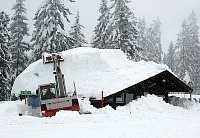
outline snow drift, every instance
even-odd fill
[[[18,116],[17,106],[21,106],[25,101],[12,101],[0,102],[0,127],[1,125],[0,133],[0,137],[4,138],[23,137],[35,138],[36,137],[48,137],[52,138],[57,137],[77,137],[86,138],[90,137],[97,138],[102,138],[100,137],[109,138],[113,137],[120,138],[128,137],[147,138],[189,138],[196,138],[200,136],[199,128],[200,128],[199,122],[200,118],[199,114],[200,108],[199,104],[191,110],[186,110],[182,108],[173,106],[164,102],[161,98],[153,95],[149,95],[146,97],[142,97],[135,101],[130,102],[127,106],[119,107],[115,110],[108,106],[104,107],[106,108],[97,109],[93,107],[89,104],[87,100],[80,100],[80,103],[83,109],[91,112],[92,114],[83,115],[79,115],[78,112],[68,111],[62,111],[58,112],[56,116],[52,117],[47,117],[41,118],[30,116]]]
[[[86,97],[92,97],[100,98],[101,91],[104,91],[104,96],[107,96],[118,91],[137,83],[161,72],[169,68],[162,64],[157,64],[153,62],[148,62],[142,61],[138,62],[134,62],[128,59],[124,53],[119,49],[101,49],[89,48],[83,47],[69,50],[62,52],[62,57],[64,58],[64,62],[60,62],[62,71],[65,76],[65,80],[67,92],[73,91],[73,82],[75,82],[78,95],[83,95]],[[20,91],[25,90],[29,90],[34,93],[38,87],[38,85],[47,84],[51,82],[55,82],[53,72],[53,64],[43,64],[41,59],[29,65],[27,69],[19,75],[14,83],[12,90],[12,93],[19,94]]]

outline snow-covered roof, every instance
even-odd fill
[[[118,49],[98,49],[94,48],[82,47],[61,52],[63,57],[65,61],[60,63],[63,75],[64,74],[67,92],[74,91],[73,82],[77,83],[76,85],[77,94],[83,95],[87,97],[92,97],[101,98],[101,91],[104,91],[104,96],[107,96],[123,89],[144,80],[161,72],[169,68],[165,65],[161,64],[157,64],[153,62],[148,62],[142,61],[138,62],[134,62],[128,59],[122,51]],[[39,85],[51,83],[55,82],[54,78],[53,69],[53,64],[43,64],[42,59],[35,62],[28,66],[26,70],[19,75],[15,81],[12,90],[12,92],[16,94],[23,90],[30,90],[34,94]]]

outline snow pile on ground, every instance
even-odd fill
[[[170,96],[169,99],[169,103],[175,106],[177,106],[182,107],[186,109],[190,109],[194,107],[194,106],[198,106],[198,100],[197,102],[193,101],[195,100],[191,101],[186,98],[182,97],[182,98],[174,96]]]
[[[30,116],[18,116],[17,105],[22,105],[23,101],[16,101],[0,102],[0,138],[8,138],[19,137],[23,138],[27,137],[31,138],[40,137],[45,137],[52,138],[56,137],[60,138],[65,137],[77,137],[86,138],[90,137],[95,138],[102,138],[100,137],[109,138],[113,137],[118,138],[130,137],[145,138],[189,138],[196,138],[200,136],[200,132],[199,130],[200,126],[199,121],[200,123],[200,110],[195,107],[191,110],[187,110],[180,107],[173,106],[166,103],[160,98],[153,95],[147,95],[149,96],[140,98],[136,101],[132,101],[127,105],[122,107],[118,107],[117,110],[113,110],[111,107],[107,106],[101,109],[97,109],[93,107],[89,104],[87,100],[80,100],[81,107],[85,110],[89,111],[93,114],[84,114],[80,115],[78,112],[68,111],[62,111],[58,112],[56,116],[52,117],[44,117],[42,118]]]
[[[180,112],[180,110],[183,111],[183,109],[181,108],[177,108],[173,106],[169,104],[166,104],[166,102],[162,100],[164,99],[161,97],[157,97],[154,95],[147,95],[147,97],[142,96],[142,97],[137,99],[137,101],[133,101],[126,106],[124,107],[118,107],[118,110],[129,110],[129,112],[139,114],[147,112],[150,113],[148,112],[164,113],[164,112],[167,113],[173,112],[175,108],[176,108],[176,110]]]
[[[79,95],[83,95],[87,97],[92,97],[101,98],[101,91],[104,91],[104,96],[107,96],[118,91],[137,83],[161,72],[168,69],[165,65],[142,61],[138,62],[134,62],[127,59],[126,55],[119,49],[99,49],[83,47],[69,50],[62,52],[62,56],[65,61],[60,63],[62,71],[65,76],[65,80],[67,92],[74,91],[73,82],[77,83],[76,84],[77,92]],[[20,91],[25,90],[29,90],[34,93],[38,87],[38,85],[47,84],[51,82],[55,82],[53,72],[53,64],[43,64],[42,59],[37,61],[32,64],[22,73],[17,78],[11,91],[17,95],[18,95]]]
[[[19,113],[18,108],[19,110],[18,106],[20,106],[19,101],[12,101],[6,102],[8,101],[2,101],[4,102],[0,102],[0,106],[1,112],[0,113],[0,117],[9,116],[18,116],[18,111]]]
[[[132,113],[134,112],[136,114],[145,113],[147,110],[149,114],[149,111],[159,113],[172,113],[176,110],[177,114],[179,112],[181,113],[185,111],[184,109],[200,111],[200,104],[198,103],[193,102],[189,101],[190,100],[185,101],[185,106],[183,109],[182,106],[179,106],[179,108],[176,104],[176,106],[169,104],[168,104],[164,101],[162,97],[158,97],[154,95],[147,95],[147,97],[142,96],[142,97],[137,99],[137,101],[133,101],[126,106],[122,107],[118,107],[117,111],[118,110],[123,110],[127,111],[128,110]],[[182,101],[181,100],[176,102],[180,104],[178,105],[181,105]],[[186,107],[186,103],[188,108],[184,108]]]
[[[154,95],[149,95],[149,93],[146,97],[144,96],[141,97],[136,100],[134,100],[128,104],[124,106],[118,106],[116,110],[116,111],[111,108],[110,106],[106,106],[105,108],[99,109],[94,108],[89,102],[88,99],[83,100],[79,100],[80,106],[81,106],[81,110],[86,112],[87,111],[91,112],[93,114],[105,112],[113,113],[112,111],[116,112],[120,114],[121,113],[123,113],[139,114],[139,115],[151,112],[160,113],[171,113],[175,111],[183,112],[187,110],[184,110],[184,109],[200,111],[200,104],[198,103],[187,101],[187,104],[190,105],[190,108],[184,108],[168,104],[164,101],[162,97],[158,97]],[[180,103],[179,103],[180,105],[182,104]],[[182,102],[181,100],[180,102]]]

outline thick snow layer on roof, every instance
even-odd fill
[[[73,91],[73,81],[76,85],[77,94],[82,95],[89,97],[94,96],[92,97],[101,98],[101,91],[104,91],[104,96],[107,96],[123,89],[144,80],[161,72],[169,68],[165,65],[161,64],[157,64],[153,62],[148,62],[142,61],[138,62],[134,62],[128,59],[122,51],[118,49],[101,49],[89,48],[84,47],[82,48],[78,48],[65,51],[61,54],[65,61],[60,63],[62,72],[64,74],[67,92]],[[43,64],[42,59],[30,64],[27,69],[19,75],[14,83],[12,90],[13,93],[19,94],[20,91],[25,90],[31,90],[34,94],[39,85],[51,83],[55,82],[54,78],[53,69],[53,63]]]

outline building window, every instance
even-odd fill
[[[116,103],[124,103],[124,92],[123,94],[116,96]]]

